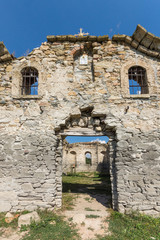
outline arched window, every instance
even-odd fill
[[[134,67],[130,67],[128,71],[129,84],[129,88],[130,94],[146,94],[150,93],[148,91],[147,78],[146,69],[140,66],[132,66]]]
[[[88,165],[92,165],[92,157],[90,152],[86,152],[85,155],[86,164]]]
[[[35,68],[31,67],[27,67],[25,68],[21,71],[22,77],[21,94],[22,95],[38,95],[38,72]]]
[[[74,151],[70,151],[70,154],[69,161],[72,166],[72,167],[76,167],[77,166],[76,157],[76,152]]]

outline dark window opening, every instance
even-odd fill
[[[88,165],[92,165],[92,157],[90,152],[86,152],[85,155],[86,164]]]
[[[22,80],[21,91],[21,95],[38,95],[38,72],[35,68],[29,67],[25,68],[24,68],[21,73],[22,73]]]
[[[148,88],[147,81],[147,77],[146,70],[143,68],[139,66],[135,66],[131,67],[128,71],[129,85],[130,94],[136,94],[134,95],[143,94],[147,94],[149,93]]]

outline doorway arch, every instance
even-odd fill
[[[116,139],[116,126],[112,127],[108,126],[105,122],[106,115],[102,113],[102,114],[95,115],[97,114],[92,114],[93,107],[89,108],[91,107],[81,110],[81,114],[76,115],[72,115],[62,124],[56,129],[57,143],[57,155],[58,161],[57,159],[58,166],[62,168],[62,156],[63,140],[68,136],[108,136],[109,138],[108,146],[109,152],[109,160],[111,184],[112,198],[112,205],[113,209],[117,210],[118,208],[118,204],[117,183],[117,176],[115,163],[116,157],[117,140]],[[61,183],[61,190],[62,188],[62,179],[61,177],[59,184]],[[62,197],[59,192],[59,197],[63,198]]]
[[[88,151],[85,153],[85,161],[86,165],[90,165],[91,167],[92,163],[92,153]]]

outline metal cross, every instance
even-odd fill
[[[84,29],[80,28],[80,32],[77,34],[74,35],[77,36],[88,36],[90,34],[88,33],[84,33],[82,30]]]

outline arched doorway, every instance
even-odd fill
[[[86,165],[91,166],[92,164],[92,156],[91,152],[86,152],[85,155],[85,161]]]

